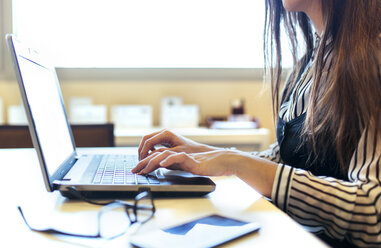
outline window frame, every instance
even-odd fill
[[[10,32],[11,32],[12,22],[11,12],[12,10],[11,5],[12,1],[10,0],[0,0],[0,55],[0,79],[6,79],[13,78],[13,74],[12,69],[10,58],[5,40],[5,35]]]
[[[135,80],[133,81],[155,80],[159,81],[166,80],[180,81],[193,80],[224,81],[240,80],[245,81],[251,80],[262,81],[264,72],[263,68],[56,68],[60,79],[68,81],[96,81],[115,80],[122,81]],[[3,12],[0,18],[2,26],[0,24],[0,33],[2,37],[0,40],[1,51],[0,52],[0,79],[13,79],[14,75],[10,57],[7,50],[5,39],[5,34],[12,32],[12,0],[0,0],[0,6]]]

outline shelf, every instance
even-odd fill
[[[235,147],[242,150],[262,150],[269,146],[269,130],[264,128],[256,129],[211,129],[204,127],[198,128],[175,128],[169,130],[198,142],[221,147]],[[140,142],[141,138],[145,135],[161,130],[162,129],[158,127],[147,129],[114,129],[115,143],[118,146],[137,146]]]

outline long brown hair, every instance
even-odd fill
[[[305,140],[312,144],[310,154],[315,153],[316,157],[325,157],[332,147],[337,150],[341,173],[347,173],[350,160],[365,127],[374,119],[376,130],[381,131],[381,75],[380,71],[381,31],[381,0],[322,0],[321,3],[325,29],[322,35],[312,70],[314,78],[306,120],[302,134]],[[278,118],[280,103],[280,94],[282,67],[282,52],[280,41],[282,22],[288,37],[294,59],[294,68],[287,82],[288,89],[292,89],[297,80],[298,76],[305,68],[306,62],[311,59],[314,46],[314,30],[308,16],[301,12],[289,12],[283,7],[282,0],[266,0],[266,14],[264,35],[265,64],[271,80],[274,118]],[[300,30],[303,36],[305,49],[304,56],[297,58],[300,48],[297,34]],[[323,70],[328,71],[329,77],[322,78]]]

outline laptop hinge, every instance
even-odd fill
[[[53,191],[60,189],[59,188],[59,181],[54,181],[53,184]]]

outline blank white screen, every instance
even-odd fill
[[[49,175],[51,176],[57,169],[74,151],[74,149],[66,119],[65,113],[62,105],[60,93],[57,88],[55,72],[51,70],[22,57],[18,56],[19,65],[24,86],[29,105],[39,142]]]

